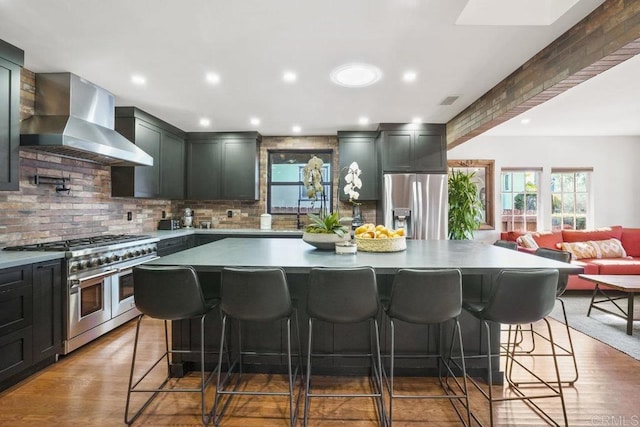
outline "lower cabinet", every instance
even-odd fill
[[[188,236],[183,236],[171,238],[160,240],[157,244],[157,256],[164,256],[168,255],[188,249],[194,246],[193,242],[194,236],[192,235],[186,235]]]
[[[54,363],[56,355],[62,353],[62,327],[63,323],[61,262],[59,260],[0,270],[0,390],[14,384],[49,363]]]

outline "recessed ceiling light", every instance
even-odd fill
[[[210,126],[211,122],[210,119],[206,118],[201,118],[199,121],[200,126],[206,127]]]
[[[220,81],[220,77],[218,74],[214,73],[207,73],[206,75],[206,79],[208,83],[214,84],[218,84]]]
[[[416,72],[412,71],[408,71],[403,74],[403,80],[406,82],[413,82],[416,80],[417,76]]]
[[[371,85],[377,82],[382,76],[381,70],[377,67],[369,64],[359,63],[350,63],[337,67],[331,71],[330,75],[331,81],[339,85],[347,87],[363,87]]]
[[[255,118],[251,118],[250,121],[251,124],[256,126],[260,124],[260,122],[261,122],[259,118],[253,117]]]
[[[369,119],[366,117],[360,117],[359,120],[359,124],[362,125],[367,125],[369,123]]]
[[[292,132],[297,133],[301,132],[301,127],[296,125],[292,127]]]
[[[415,124],[421,124],[422,122],[422,118],[418,117],[414,117],[412,120],[412,123]]]
[[[525,118],[521,120],[521,124],[525,125],[530,123],[531,121],[531,119],[527,118]]]
[[[285,71],[283,75],[283,80],[286,82],[291,83],[296,81],[297,79],[297,75],[295,72],[289,71]]]
[[[131,82],[137,85],[145,85],[146,83],[146,79],[144,76],[140,75],[132,75],[131,78]]]

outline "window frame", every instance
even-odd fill
[[[454,168],[461,169],[484,169],[484,174],[485,178],[484,183],[484,187],[479,189],[480,193],[484,188],[484,217],[485,221],[480,224],[479,230],[495,230],[494,188],[495,186],[494,173],[495,161],[486,159],[484,160],[472,159],[450,159],[447,161],[448,171]]]
[[[267,150],[267,178],[266,182],[267,190],[266,212],[272,215],[296,215],[307,212],[272,212],[271,206],[272,186],[291,186],[298,185],[298,194],[305,194],[306,190],[302,180],[282,182],[272,182],[272,154],[292,153],[299,154],[308,154],[310,159],[311,156],[320,154],[329,156],[329,161],[323,163],[329,164],[329,181],[323,181],[323,187],[328,188],[327,193],[325,191],[327,207],[326,205],[327,212],[333,212],[333,196],[332,198],[334,183],[333,184],[334,166],[333,161],[334,153],[333,149],[271,149]],[[300,200],[303,198],[299,196]]]
[[[514,231],[516,230],[502,230],[502,219],[504,216],[504,209],[502,204],[503,186],[503,173],[535,173],[536,175],[537,186],[536,199],[536,215],[535,213],[536,220],[535,225],[536,223],[536,231],[540,230],[543,216],[543,210],[544,206],[543,201],[542,181],[543,173],[542,175],[543,169],[539,167],[505,167],[500,169],[500,185],[499,189],[500,195],[500,214],[501,232]],[[533,230],[527,230],[526,223],[527,225],[526,218],[527,216],[526,209],[524,215],[518,215],[517,217],[524,217],[524,230],[521,231],[529,232]],[[525,192],[525,203],[526,203],[526,194],[534,194]],[[513,190],[508,193],[510,194],[514,194]],[[512,220],[516,215],[512,215],[511,215]],[[525,190],[526,188],[526,182],[525,184]]]
[[[592,180],[593,168],[584,167],[584,168],[551,168],[549,184],[550,198],[550,226],[551,230],[576,230],[589,229],[593,221],[593,205]],[[587,198],[585,207],[586,211],[584,215],[577,215],[577,195],[584,193],[576,191],[575,175],[583,172],[586,176],[586,194]],[[554,174],[573,174],[574,178],[574,187],[573,191],[563,191],[562,184],[563,180],[561,177],[561,187],[560,192],[556,191],[554,192],[552,186]],[[572,214],[567,214],[563,212],[564,204],[564,194],[572,194],[574,198]],[[556,194],[560,194],[560,214],[555,214],[553,210],[553,199]],[[573,216],[573,228],[564,228],[564,218],[568,216]],[[584,228],[577,228],[577,219],[583,217],[585,222]],[[555,217],[560,217],[560,228],[554,228],[553,221]]]

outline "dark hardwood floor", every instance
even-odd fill
[[[55,364],[0,394],[0,426],[124,426],[123,418],[135,323],[131,322],[65,357]],[[640,388],[640,362],[575,330],[574,341],[577,348],[580,378],[574,387],[564,387],[569,423],[573,426],[640,425],[640,407],[637,402]],[[377,426],[374,406],[369,399],[313,399],[310,412],[312,426]],[[235,397],[221,426],[286,426],[288,422],[288,404],[285,397],[259,398]],[[135,425],[158,426],[200,426],[198,395],[183,393],[159,396]],[[405,400],[394,404],[394,426],[447,426],[459,424],[449,403],[443,401]],[[507,426],[523,426],[546,425],[529,407],[519,401],[499,405],[496,414],[497,424]],[[142,356],[148,359],[161,352],[161,322],[147,319],[148,324],[155,325],[143,335]],[[315,378],[316,389],[340,386],[355,392],[369,385],[365,378],[325,378]],[[286,387],[286,382],[282,376],[259,375],[252,377],[251,388],[270,389]],[[438,390],[434,379],[399,379],[399,386],[405,389]],[[472,393],[472,409],[484,422],[488,421],[487,403],[476,393]],[[541,403],[557,420],[561,420],[559,399]],[[536,361],[536,369],[549,372],[552,363]],[[558,336],[562,336],[560,324],[552,321]],[[192,375],[180,381],[197,381]],[[565,357],[561,364],[569,363]],[[213,402],[213,390],[209,400]]]

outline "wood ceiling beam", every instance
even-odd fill
[[[606,0],[602,5],[550,44],[447,123],[447,148],[451,149],[524,112],[640,53],[640,0]]]

